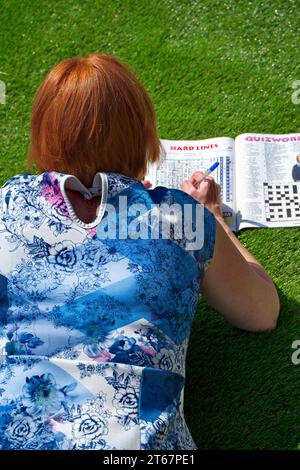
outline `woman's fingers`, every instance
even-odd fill
[[[181,189],[187,193],[198,201],[204,204],[206,200],[207,196],[207,188],[204,186],[208,185],[206,183],[202,184],[202,182],[199,189],[196,189],[195,185],[189,180],[184,180],[181,185]]]
[[[188,180],[184,180],[181,185],[181,189],[197,200],[199,202],[211,208],[218,207],[221,205],[221,188],[219,184],[217,184],[213,177],[208,175],[201,171],[195,171]]]
[[[193,184],[190,180],[183,180],[183,182],[181,184],[181,189],[187,193],[191,195],[195,193],[196,190],[194,185]]]
[[[200,180],[199,179],[203,177],[204,173],[205,172],[199,171],[194,172],[191,176],[190,179],[193,182],[191,183],[196,183]]]
[[[181,185],[181,189],[187,193],[199,202],[205,205],[212,213],[216,213],[220,214],[221,209],[222,205],[221,198],[221,186],[216,182],[212,176],[207,176],[204,172],[200,171],[195,171],[188,180],[184,180]]]

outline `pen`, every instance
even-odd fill
[[[204,173],[204,174],[198,182],[197,180],[196,187],[198,190],[199,185],[203,179],[207,176],[218,167],[219,163],[220,162],[216,162],[210,166]]]

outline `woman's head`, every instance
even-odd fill
[[[34,161],[40,172],[52,170],[75,175],[87,186],[91,186],[94,174],[99,171],[120,173],[139,179],[145,175],[148,163],[158,162],[161,149],[154,108],[146,91],[131,71],[116,58],[103,54],[93,54],[83,58],[71,58],[56,65],[48,74],[37,91],[33,105],[31,127],[31,140],[27,164],[29,168]]]
[[[297,163],[299,163],[300,165],[300,155],[299,153],[296,157]]]

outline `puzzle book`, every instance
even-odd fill
[[[212,138],[203,140],[161,140],[162,150],[161,160],[159,164],[149,166],[146,178],[151,181],[152,187],[161,186],[180,189],[180,185],[183,179],[189,178],[194,171],[200,170],[204,171],[217,161],[219,165],[211,175],[221,187],[223,217],[229,227],[236,232],[244,228],[257,227],[285,227],[300,226],[300,134],[255,134],[250,133],[238,135],[235,139],[227,137]]]

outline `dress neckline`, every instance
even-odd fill
[[[69,212],[72,218],[73,222],[83,228],[89,229],[97,226],[101,221],[103,217],[107,203],[108,189],[108,185],[107,174],[98,171],[94,177],[93,184],[92,188],[86,188],[80,180],[76,176],[69,174],[60,174],[63,176],[59,180],[59,187]],[[87,199],[91,199],[95,195],[101,195],[101,200],[98,209],[97,208],[98,213],[94,221],[87,223],[83,222],[77,215],[68,196],[66,192],[66,188],[75,190],[81,192]]]
[[[85,186],[75,175],[62,173],[57,171],[48,172],[51,182],[51,174],[54,176],[58,183],[59,189],[62,197],[74,224],[85,229],[95,228],[100,223],[103,218],[107,205],[108,198],[113,198],[124,190],[136,185],[142,189],[145,189],[143,183],[135,178],[120,173],[112,172],[97,172],[94,177],[93,182],[93,186],[90,188],[86,188]],[[87,199],[91,199],[94,195],[101,195],[101,201],[97,210],[98,212],[96,219],[92,222],[88,223],[83,222],[77,215],[73,208],[72,204],[66,192],[66,188],[72,189],[81,192]]]

